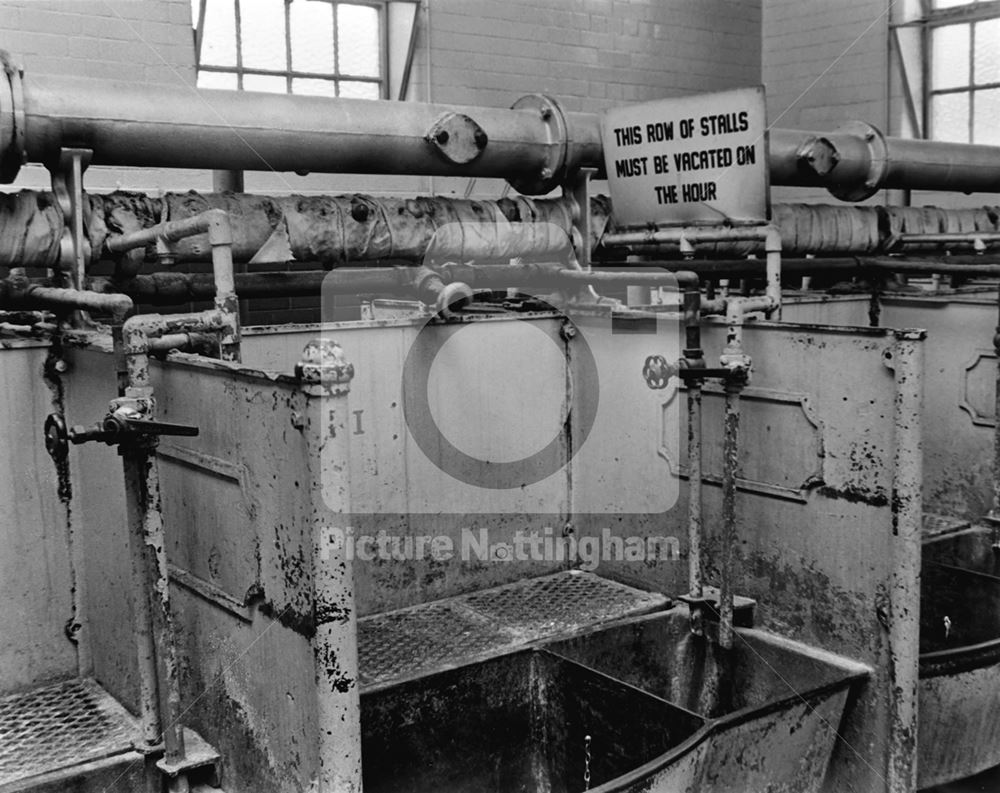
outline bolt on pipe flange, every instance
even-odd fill
[[[24,143],[25,122],[22,77],[23,72],[6,50],[0,50],[0,66],[4,74],[0,88],[0,183],[8,184],[13,182],[26,158]]]
[[[535,176],[521,176],[508,179],[509,184],[522,194],[531,195],[543,195],[554,189],[564,181],[569,146],[567,122],[561,106],[554,98],[541,94],[529,94],[517,100],[511,107],[515,110],[532,110],[537,112],[544,124],[546,135],[546,163]]]
[[[828,191],[835,197],[844,201],[855,202],[862,201],[876,194],[884,183],[888,169],[888,147],[885,137],[879,129],[872,125],[861,121],[851,121],[839,127],[833,136],[844,135],[854,136],[863,140],[868,148],[868,172],[863,183],[851,183],[828,186]]]

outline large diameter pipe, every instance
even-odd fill
[[[14,130],[0,141],[0,151],[16,150],[4,160],[56,163],[62,146],[92,149],[91,165],[178,167],[231,170],[447,175],[477,177],[504,177],[525,193],[546,193],[570,171],[584,165],[597,166],[602,158],[599,128],[594,116],[564,113],[555,101],[541,97],[524,98],[512,109],[392,102],[159,86],[152,92],[147,85],[125,82],[103,82],[71,76],[9,74],[7,80],[18,87],[0,86],[0,130]],[[3,181],[14,179],[8,169]]]
[[[1,50],[4,79],[0,77],[0,181],[11,182],[23,161],[57,164],[62,147],[89,148],[95,165],[205,168],[216,170],[255,170],[444,175],[505,178],[524,193],[547,193],[580,167],[604,168],[600,115],[564,112],[552,98],[530,95],[508,109],[330,98],[160,86],[152,93],[146,86],[125,82],[104,82],[70,76],[24,75]],[[1000,192],[1000,147],[889,138],[868,123],[852,122],[831,133],[774,129],[769,132],[770,183],[776,185],[825,187],[843,200],[863,200],[881,189],[934,190]]]
[[[885,189],[1000,193],[1000,147],[886,137],[874,126],[861,122],[851,122],[833,133],[775,129],[770,132],[769,161],[771,183],[775,185],[821,187],[828,189],[835,197],[848,201],[864,200]]]

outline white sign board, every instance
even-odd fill
[[[615,219],[620,226],[713,223],[742,223],[767,222],[769,213],[765,94],[762,86],[662,100],[607,110],[602,130],[604,154]]]

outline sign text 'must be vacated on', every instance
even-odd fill
[[[603,132],[606,167],[617,221],[623,225],[704,222],[763,222],[767,221],[766,133],[763,88],[752,88],[655,102],[607,111]]]

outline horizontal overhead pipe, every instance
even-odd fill
[[[556,101],[540,96],[525,97],[509,109],[325,98],[299,95],[196,89],[190,86],[149,85],[127,82],[105,82],[71,76],[25,75],[12,67],[6,55],[6,84],[0,87],[0,150],[4,151],[2,181],[12,181],[21,162],[55,163],[63,146],[92,149],[91,165],[178,167],[230,170],[448,175],[505,178],[526,193],[546,193],[579,166],[598,164],[602,156],[599,129],[594,116],[564,112]]]
[[[848,201],[864,200],[882,189],[1000,193],[1000,147],[886,137],[874,126],[861,122],[851,122],[833,133],[775,129],[770,131],[769,158],[771,184],[827,188],[835,197]]]
[[[32,282],[23,277],[11,277],[0,281],[0,310],[48,310],[56,312],[65,312],[78,310],[85,311],[105,312],[111,314],[120,322],[133,308],[133,301],[126,294],[102,294],[92,291],[48,286]]]
[[[420,287],[418,270],[410,268],[340,268],[330,271],[321,270],[235,274],[236,294],[243,299],[262,297],[284,297],[326,294],[417,294]],[[617,271],[585,271],[563,269],[558,266],[520,265],[484,265],[441,268],[440,274],[444,282],[463,282],[478,288],[528,287],[558,289],[580,284],[636,284],[685,288],[698,288],[699,276],[693,272]],[[140,275],[120,283],[108,277],[91,277],[89,285],[100,297],[120,291],[139,304],[166,306],[208,299],[215,293],[214,279],[206,274],[158,272]]]
[[[0,53],[4,75],[0,89],[0,181],[12,182],[22,162],[58,163],[60,150],[65,147],[92,149],[91,165],[181,167],[221,170],[254,170],[443,175],[506,178],[516,189],[529,194],[547,193],[580,167],[604,169],[600,115],[565,112],[555,99],[531,94],[507,109],[196,89],[189,86],[157,86],[155,91],[137,83],[97,81],[80,77],[24,74],[7,53]],[[824,187],[843,200],[861,200],[884,188],[1000,192],[1000,147],[890,138],[868,123],[852,122],[831,133],[772,129],[769,134],[770,181],[775,185]]]

